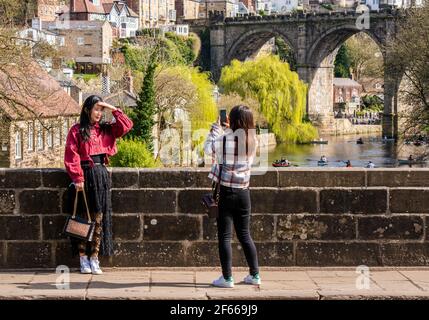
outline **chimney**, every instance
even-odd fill
[[[104,69],[102,73],[102,93],[103,95],[107,95],[110,94],[110,77],[106,67],[102,68]]]

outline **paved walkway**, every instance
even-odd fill
[[[0,299],[205,299],[363,299],[429,299],[429,268],[371,268],[365,289],[357,289],[356,280],[359,276],[353,268],[261,268],[262,286],[247,285],[240,282],[246,274],[246,269],[234,268],[235,288],[231,289],[214,288],[209,285],[213,279],[219,276],[219,268],[178,268],[104,269],[104,275],[82,275],[75,271],[70,272],[70,289],[57,289],[56,280],[60,275],[53,270],[0,271]],[[365,279],[359,283],[365,286]]]

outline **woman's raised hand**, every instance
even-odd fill
[[[114,111],[117,109],[117,108],[107,103],[103,102],[102,103],[101,101],[97,103],[97,105],[111,110]]]

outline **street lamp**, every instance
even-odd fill
[[[220,95],[219,93],[219,89],[217,85],[214,85],[213,94],[216,104],[217,105],[218,105],[219,95]]]

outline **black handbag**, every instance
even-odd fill
[[[219,209],[218,207],[220,195],[220,184],[223,166],[223,163],[225,163],[225,148],[226,138],[224,135],[223,142],[223,162],[219,166],[219,175],[218,182],[213,182],[212,185],[212,193],[208,193],[203,195],[201,202],[204,207],[209,218],[218,218],[219,216]]]
[[[87,202],[85,190],[82,190],[84,202],[86,207],[87,219],[80,217],[76,216],[77,207],[78,201],[78,196],[79,192],[76,188],[74,203],[73,212],[72,216],[68,217],[64,227],[63,233],[68,236],[88,241],[92,241],[95,227],[95,222],[91,218]]]

